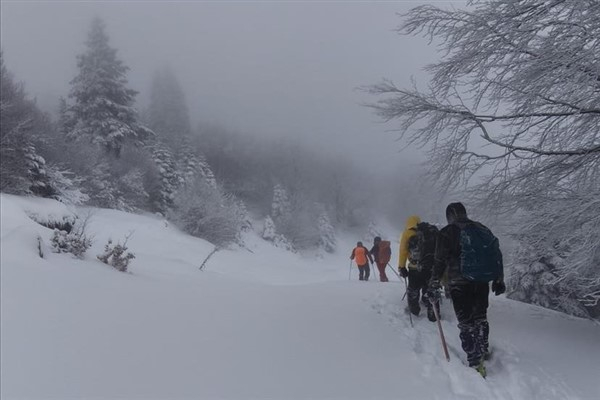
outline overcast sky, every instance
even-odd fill
[[[317,147],[346,155],[369,167],[396,167],[399,160],[417,160],[414,152],[397,153],[401,146],[389,131],[394,125],[381,123],[363,103],[372,99],[355,88],[388,78],[408,87],[412,75],[423,83],[427,79],[420,68],[437,58],[435,48],[422,38],[399,36],[394,30],[402,21],[398,15],[420,3],[401,1],[369,2],[333,1],[303,2],[251,1],[219,2],[181,1],[176,2],[138,1],[107,2],[91,1],[2,1],[1,13],[2,45],[6,64],[17,79],[25,82],[28,93],[35,97],[43,108],[55,106],[57,97],[68,93],[68,83],[76,74],[76,54],[81,53],[92,18],[98,15],[106,21],[111,46],[118,48],[118,55],[130,68],[128,75],[130,86],[139,91],[139,107],[143,107],[154,72],[167,64],[174,70],[185,91],[193,124],[202,121],[218,124],[247,133],[273,137],[300,136]]]

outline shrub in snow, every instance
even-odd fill
[[[169,216],[181,229],[193,236],[202,238],[220,247],[240,241],[241,221],[238,201],[234,197],[223,192],[221,188],[199,177],[190,184],[185,186],[178,192],[174,202],[174,206]]]
[[[114,246],[111,239],[109,239],[104,249],[103,253],[97,256],[98,259],[104,263],[111,266],[121,272],[127,272],[130,261],[136,257],[133,253],[127,252],[128,248],[126,245],[128,237],[123,244],[118,243]]]
[[[55,228],[51,241],[52,251],[56,253],[70,253],[79,258],[83,259],[85,252],[92,246],[92,240],[83,234],[77,234],[73,232],[69,233],[56,229]]]
[[[87,224],[91,215],[87,215],[85,219],[81,221],[77,220],[71,224],[69,221],[63,225],[67,230],[61,230],[55,227],[51,241],[52,251],[56,253],[70,253],[79,258],[84,258],[84,254],[92,246],[92,238],[88,237],[86,233]]]
[[[34,221],[39,224],[47,228],[55,230],[55,229],[69,233],[72,231],[78,219],[77,215],[73,214],[69,214],[60,216],[56,216],[52,214],[46,216],[42,216],[36,213],[28,212],[28,216]]]

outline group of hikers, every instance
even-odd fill
[[[428,319],[435,323],[438,319],[442,285],[446,290],[447,296],[451,299],[458,323],[462,348],[466,353],[469,366],[475,368],[482,376],[486,375],[484,361],[490,358],[489,341],[489,326],[487,317],[489,282],[492,282],[491,289],[497,296],[505,292],[502,254],[500,250],[498,240],[487,227],[480,223],[469,219],[464,205],[458,202],[449,204],[446,209],[446,217],[448,224],[440,230],[432,224],[422,222],[418,216],[409,217],[400,239],[398,275],[408,281],[407,287],[408,313],[419,316],[422,304],[426,307]],[[390,242],[376,236],[372,250],[367,250],[359,241],[352,252],[350,259],[355,261],[359,269],[359,280],[369,280],[369,262],[377,265],[381,282],[389,281],[384,271],[391,258]]]

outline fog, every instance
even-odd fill
[[[393,132],[394,124],[384,124],[363,104],[374,99],[356,88],[388,78],[406,87],[412,75],[422,82],[425,78],[419,69],[435,57],[435,49],[420,38],[399,36],[394,30],[401,22],[400,14],[417,4],[413,2],[111,2],[20,2],[2,1],[2,46],[6,64],[18,80],[25,81],[27,91],[47,111],[55,111],[58,97],[68,95],[69,81],[76,75],[76,55],[81,52],[93,16],[100,16],[106,23],[111,45],[118,49],[118,55],[130,69],[128,76],[130,86],[138,91],[138,109],[145,107],[154,71],[166,66],[171,67],[184,88],[193,125],[201,122],[219,125],[248,134],[277,138],[292,137],[323,151],[340,154],[371,170],[396,170],[398,166],[419,161],[418,152],[398,152],[402,147]]]

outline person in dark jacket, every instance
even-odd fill
[[[389,282],[385,271],[391,257],[391,249],[389,241],[382,241],[381,237],[377,236],[374,239],[374,244],[370,251],[369,251],[373,258],[377,266],[379,273],[381,282]]]
[[[401,236],[400,243],[398,273],[404,278],[408,278],[407,295],[408,307],[408,311],[414,315],[419,316],[421,308],[420,302],[427,308],[427,318],[434,323],[436,319],[432,304],[428,298],[428,286],[431,276],[431,272],[433,268],[434,257],[437,235],[437,228],[433,234],[428,228],[424,243],[420,244],[426,247],[421,249],[416,245],[420,243],[418,230],[419,226],[432,226],[428,224],[423,224],[418,216],[414,215],[408,218],[406,222],[406,227]],[[408,260],[408,268],[405,266]],[[435,306],[439,310],[439,304]],[[421,233],[425,236],[425,231]],[[412,254],[416,251],[418,254]]]
[[[447,272],[450,294],[457,319],[461,343],[463,349],[467,355],[469,366],[476,368],[479,373],[485,376],[485,368],[482,362],[489,358],[489,325],[487,319],[487,315],[489,288],[489,282],[474,282],[464,277],[461,272],[461,230],[469,224],[474,224],[482,229],[490,230],[478,222],[468,219],[466,209],[462,203],[450,203],[445,211],[448,225],[441,230],[436,247],[433,271],[430,284],[430,297],[439,299],[440,280],[445,272]],[[492,282],[492,291],[497,295],[504,293],[506,289],[502,275]],[[501,254],[500,252],[500,269],[503,270]]]

